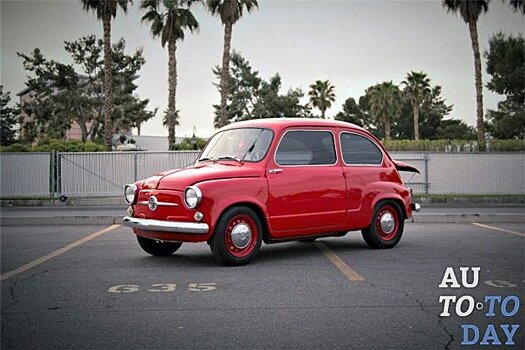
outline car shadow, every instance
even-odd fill
[[[249,265],[270,264],[281,262],[303,261],[324,255],[317,245],[317,243],[321,243],[336,254],[340,253],[374,251],[367,246],[360,236],[356,236],[351,232],[345,236],[321,238],[312,242],[294,241],[271,244],[262,244],[261,249],[254,259]],[[224,267],[217,262],[208,248],[189,251],[181,250],[170,256],[164,257],[149,256],[145,255],[136,261],[140,264],[147,263],[148,267],[166,267],[166,265],[171,265],[179,267]]]

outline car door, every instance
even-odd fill
[[[367,188],[372,184],[384,180],[383,153],[373,141],[364,135],[348,131],[342,131],[340,134],[340,144],[347,190],[347,204],[348,216],[350,221],[359,221],[363,215],[362,215],[364,196],[367,192]],[[369,211],[370,207],[365,209]]]
[[[346,216],[345,183],[342,170],[338,164],[334,136],[332,130],[302,129],[289,129],[282,136],[276,149],[273,159],[268,162],[267,177],[269,194],[268,205],[269,221],[273,232],[280,237],[288,237],[325,232],[335,230],[343,224]]]

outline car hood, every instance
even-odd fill
[[[261,176],[259,170],[245,164],[211,163],[206,163],[195,166],[193,166],[178,170],[173,170],[158,174],[145,181],[149,188],[176,190],[183,190],[188,186],[196,184],[200,182],[212,180],[237,178],[256,177]]]

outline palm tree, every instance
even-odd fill
[[[310,104],[314,107],[318,108],[321,112],[321,117],[325,120],[325,113],[327,109],[331,107],[332,102],[334,102],[336,98],[335,92],[335,88],[328,80],[324,81],[318,80],[315,83],[310,85],[309,98]]]
[[[413,110],[414,126],[414,139],[418,141],[420,137],[419,130],[419,118],[420,110],[427,98],[431,92],[430,84],[430,80],[424,72],[415,72],[413,71],[407,74],[407,78],[400,84],[404,85],[403,95],[410,101]]]
[[[189,8],[195,0],[180,0],[162,1],[163,6],[161,11],[161,0],[143,0],[140,7],[146,11],[141,20],[151,23],[151,33],[153,37],[160,37],[162,48],[168,43],[168,100],[167,119],[169,150],[175,150],[175,127],[179,124],[175,121],[177,116],[176,107],[177,66],[176,56],[177,41],[184,40],[186,28],[192,32],[196,31],[199,25]]]
[[[103,25],[104,59],[104,119],[105,123],[104,142],[108,151],[112,149],[113,128],[112,117],[112,112],[113,108],[112,103],[112,62],[111,53],[112,55],[111,42],[111,19],[116,17],[118,8],[121,8],[126,14],[128,5],[132,3],[132,0],[81,0],[81,2],[85,11],[92,11],[96,13],[97,19],[102,21]]]
[[[169,125],[169,113],[167,109],[164,113],[162,124],[165,127]],[[176,117],[172,119],[174,119],[174,123],[176,126],[180,125],[179,121],[180,117],[179,112],[180,114],[180,110],[175,110],[174,114],[172,114]]]
[[[483,105],[482,88],[482,81],[481,62],[477,26],[477,22],[481,13],[487,12],[490,0],[443,0],[443,5],[447,10],[449,12],[459,13],[464,22],[468,24],[474,58],[475,78],[475,82],[477,106],[477,129],[478,141],[480,142],[484,141]]]
[[[206,0],[206,6],[212,15],[219,15],[224,26],[224,42],[222,64],[220,84],[221,100],[219,112],[219,126],[223,126],[227,124],[227,115],[226,108],[228,93],[229,69],[230,53],[233,25],[239,20],[242,15],[244,7],[250,13],[254,8],[258,8],[258,4],[257,0]]]
[[[520,12],[525,15],[525,0],[510,0],[510,2],[509,4],[515,12]]]
[[[378,84],[372,87],[367,92],[369,95],[369,100],[368,102],[371,113],[376,120],[384,124],[385,136],[386,140],[391,140],[391,122],[398,117],[401,105],[400,100],[400,93],[399,88],[391,81]]]

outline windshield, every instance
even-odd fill
[[[264,158],[268,150],[273,136],[273,132],[267,129],[255,128],[241,128],[228,130],[215,134],[209,142],[198,161],[214,161],[227,159],[235,160],[239,162],[247,161],[248,162],[258,162]]]

